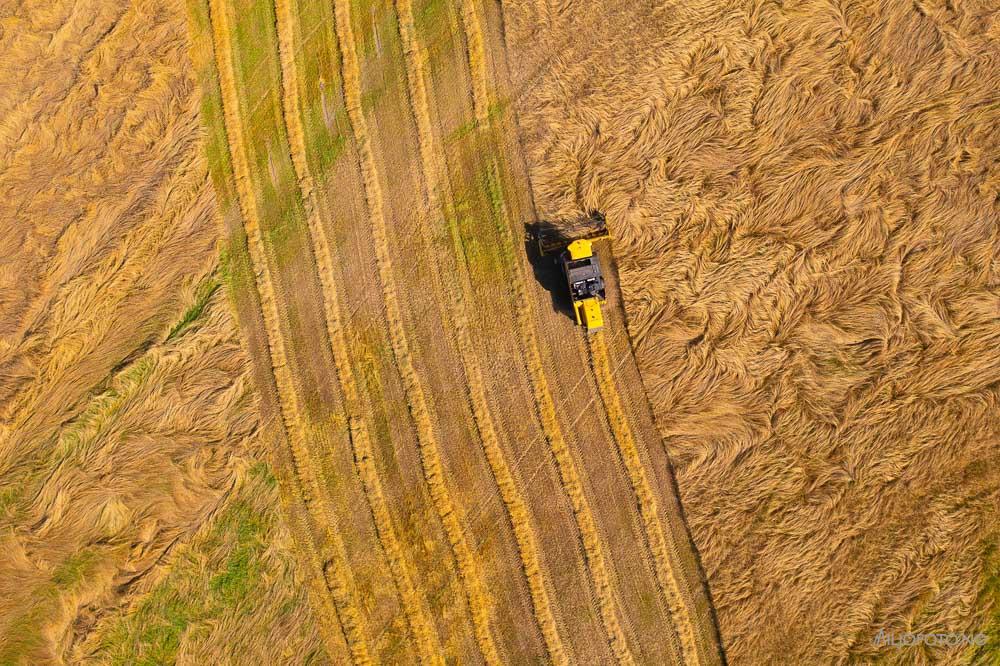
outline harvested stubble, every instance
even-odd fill
[[[324,626],[331,655],[347,644],[356,660],[454,657],[495,663],[546,658],[565,664],[575,655],[622,662],[662,659],[719,660],[711,624],[683,628],[697,616],[682,607],[704,597],[693,558],[665,561],[662,539],[688,550],[687,536],[672,522],[644,537],[657,515],[635,508],[655,496],[649,487],[663,476],[640,474],[638,456],[627,456],[628,465],[584,451],[597,438],[600,452],[617,451],[611,420],[629,453],[655,432],[620,409],[605,419],[579,416],[626,392],[628,404],[645,404],[607,368],[598,380],[577,381],[593,372],[577,329],[558,313],[547,313],[548,293],[528,279],[532,271],[515,242],[529,213],[523,171],[502,166],[505,158],[518,161],[510,117],[495,103],[506,95],[498,13],[471,1],[446,8],[462,35],[435,46],[431,64],[410,2],[333,3],[333,33],[301,21],[321,16],[307,0],[276,4],[277,44],[270,44],[269,7],[254,5],[258,42],[234,41],[223,23],[244,11],[221,1],[212,4],[224,113],[210,118],[231,146],[243,219],[229,233],[247,232],[246,251],[254,276],[241,315],[248,337],[262,342],[254,356],[267,403],[284,421],[283,446],[293,451],[290,484],[314,489],[316,497],[298,501],[314,529],[346,529],[355,519],[333,509],[344,489],[357,487],[371,509],[372,530],[357,534],[378,541],[371,553],[384,552],[396,599],[371,606],[357,583],[334,587],[348,596],[335,600],[340,626]],[[423,539],[444,539],[440,570],[449,590],[460,591],[465,608],[448,627],[426,613],[442,608],[431,586],[413,573],[429,562],[410,530],[425,495],[436,516]],[[318,447],[297,445],[313,381],[331,381],[330,397],[342,395],[347,437]],[[505,441],[495,423],[511,424],[505,406],[514,396],[533,415],[524,437],[545,442],[541,461],[514,454],[519,441]],[[416,505],[385,482],[401,474],[404,458],[422,470]],[[354,456],[352,470],[342,468],[330,495],[316,485],[327,459],[346,449]],[[541,469],[558,490],[555,505],[529,506],[527,484]],[[346,581],[368,575],[357,560],[333,556],[324,572]],[[405,400],[408,419],[387,421],[386,405],[376,405],[387,387]],[[344,140],[339,160],[321,159],[313,145],[336,131]],[[390,356],[373,363],[359,355],[381,338]],[[314,124],[310,90],[322,90],[324,127]],[[510,367],[479,354],[487,339],[500,355],[521,360]],[[305,294],[273,288],[277,279],[311,285]],[[346,197],[357,219],[343,222],[333,202]],[[286,219],[302,220],[279,239],[268,231]],[[691,590],[670,601],[665,593],[668,579]],[[317,546],[314,531],[297,533],[305,554]],[[322,363],[306,372],[304,347],[320,354]],[[550,385],[579,387],[557,401]],[[226,80],[255,62],[254,77]],[[269,245],[279,242],[302,248],[291,255]],[[468,98],[446,94],[457,83],[466,87]],[[540,510],[556,520],[541,525],[532,515]],[[566,544],[579,543],[580,553],[566,558]],[[500,294],[487,278],[511,285]],[[324,314],[307,321],[309,307]],[[674,580],[664,567],[680,567]],[[353,292],[345,284],[367,285]]]

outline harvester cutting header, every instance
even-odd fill
[[[566,279],[577,323],[585,327],[588,333],[603,328],[603,317],[601,306],[606,300],[605,286],[598,259],[593,249],[593,243],[609,236],[604,214],[593,210],[588,216],[572,224],[561,226],[549,224],[539,226],[538,231],[539,252],[543,255],[559,252],[558,260]]]

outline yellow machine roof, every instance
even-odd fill
[[[579,239],[570,243],[567,248],[570,254],[570,258],[573,260],[581,259],[590,257],[593,255],[592,246],[592,241],[587,239]]]

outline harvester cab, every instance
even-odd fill
[[[604,217],[601,213],[592,212],[587,218],[567,226],[547,225],[539,230],[538,240],[540,252],[544,255],[559,251],[558,260],[566,280],[577,324],[585,327],[589,334],[603,327],[603,317],[601,306],[606,300],[605,284],[598,259],[593,246],[596,241],[609,236]]]

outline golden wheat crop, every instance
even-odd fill
[[[6,64],[0,73],[0,192],[0,458],[0,572],[0,662],[24,664],[147,659],[171,661],[186,654],[211,662],[230,656],[251,660],[323,658],[311,612],[298,594],[297,566],[270,506],[274,501],[248,364],[225,300],[226,267],[219,262],[216,199],[203,163],[198,87],[189,67],[186,18],[182,6],[169,1],[139,0],[133,2],[19,3],[0,9],[0,47]],[[269,574],[234,586],[225,575],[239,561]],[[187,634],[164,623],[164,603],[186,621]],[[247,489],[257,488],[261,520],[246,512]],[[255,608],[249,620],[236,619]]]
[[[751,663],[777,655],[794,662],[858,659],[986,661],[986,651],[955,649],[880,651],[871,639],[879,631],[977,631],[996,624],[995,564],[988,557],[996,537],[999,349],[998,234],[998,19],[987,3],[742,3],[738,6],[586,3],[540,24],[537,3],[511,1],[504,9],[523,139],[542,215],[556,217],[595,207],[607,212],[640,367],[670,453],[695,544],[704,563],[729,660]]]
[[[223,658],[222,646],[245,659],[276,660],[323,656],[309,609],[297,595],[297,569],[273,512],[259,523],[245,513],[246,489],[268,478],[247,361],[228,310],[216,242],[218,235],[215,198],[202,162],[198,90],[189,68],[184,9],[172,2],[26,3],[0,11],[3,104],[0,243],[4,257],[0,277],[0,519],[3,528],[0,653],[2,663],[43,663],[174,658],[193,653],[208,661]],[[269,572],[270,582],[228,587],[211,584],[234,565],[234,547],[242,561]],[[161,604],[168,599],[192,633],[174,636],[164,622]],[[256,493],[267,509],[274,496],[267,490]],[[256,611],[249,619],[236,620],[251,607]]]

